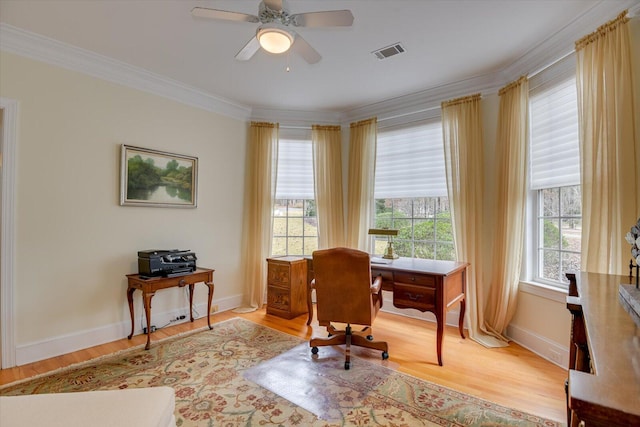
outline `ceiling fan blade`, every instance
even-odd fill
[[[270,9],[275,11],[279,11],[283,9],[283,1],[281,0],[263,0],[263,3]]]
[[[300,55],[304,60],[310,64],[315,64],[321,60],[321,55],[305,40],[298,34],[295,34],[295,40],[293,45],[291,49]]]
[[[194,7],[191,11],[192,16],[213,19],[226,20],[242,22],[248,22],[255,23],[259,22],[259,18],[257,16],[236,12],[227,11],[207,8],[199,7]]]
[[[351,26],[354,20],[353,15],[350,10],[336,10],[332,11],[328,11],[312,12],[296,14],[291,15],[292,21],[295,26],[302,27],[326,27],[347,26]]]
[[[260,49],[260,43],[257,37],[253,37],[236,55],[236,59],[239,61],[246,61],[250,60],[253,55]]]

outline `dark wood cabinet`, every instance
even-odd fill
[[[639,327],[621,303],[618,290],[620,285],[629,282],[629,277],[580,272],[576,274],[566,273],[569,280],[569,294],[567,298],[567,307],[571,314],[571,335],[569,365],[569,376],[567,384],[567,424],[571,427],[578,426],[582,421],[587,427],[640,426],[640,340]]]
[[[306,259],[299,257],[286,256],[284,257],[275,257],[267,259],[268,266],[267,293],[267,313],[288,319],[307,313],[307,272]]]

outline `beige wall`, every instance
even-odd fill
[[[112,325],[125,325],[128,333],[129,314],[126,299],[126,274],[137,272],[137,251],[147,249],[190,249],[196,252],[200,266],[215,268],[215,300],[241,294],[240,250],[246,123],[82,74],[2,52],[0,58],[0,96],[18,101],[16,260],[15,306],[17,347],[44,341],[57,337],[78,335]],[[119,161],[121,143],[199,157],[198,204],[197,209],[119,207]],[[186,314],[186,299],[182,290],[171,289],[157,293],[153,300],[154,313],[182,310]],[[196,286],[196,304],[206,301],[206,287]],[[136,291],[135,310],[141,312],[140,297]]]

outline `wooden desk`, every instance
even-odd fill
[[[566,274],[570,282],[567,306],[572,315],[572,322],[569,375],[567,395],[568,413],[568,426],[574,426],[583,420],[586,426],[640,426],[640,330],[619,300],[618,290],[620,284],[629,283],[629,277],[581,272],[577,274]]]
[[[371,263],[372,277],[381,275],[383,279],[383,290],[393,291],[393,306],[403,309],[413,308],[422,312],[433,312],[436,318],[437,328],[437,351],[438,363],[442,367],[442,345],[446,312],[460,302],[460,311],[458,324],[460,335],[465,338],[463,328],[465,309],[466,275],[468,262],[439,261],[410,258],[400,258],[385,264]],[[313,316],[310,288],[307,293],[307,302],[309,315],[307,325],[311,323]],[[313,276],[313,266],[312,259],[308,258],[308,286]]]
[[[203,282],[209,288],[208,295],[207,317],[209,329],[211,330],[210,317],[212,298],[214,293],[213,272],[216,270],[204,268],[197,268],[195,271],[187,275],[166,278],[162,277],[157,277],[144,279],[138,274],[130,274],[126,276],[128,280],[127,298],[131,317],[131,333],[128,337],[128,340],[132,338],[134,331],[134,319],[133,294],[136,289],[142,291],[143,300],[147,324],[147,342],[145,348],[147,351],[150,347],[151,325],[151,300],[156,291],[168,288],[189,286],[190,322],[194,322],[193,313],[193,291],[195,283]]]

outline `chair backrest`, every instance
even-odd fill
[[[371,293],[371,271],[369,254],[362,251],[346,248],[333,248],[329,249],[313,251],[313,264],[317,304],[317,315],[320,325],[326,325],[330,322],[350,323],[360,325],[371,325],[376,314]]]

